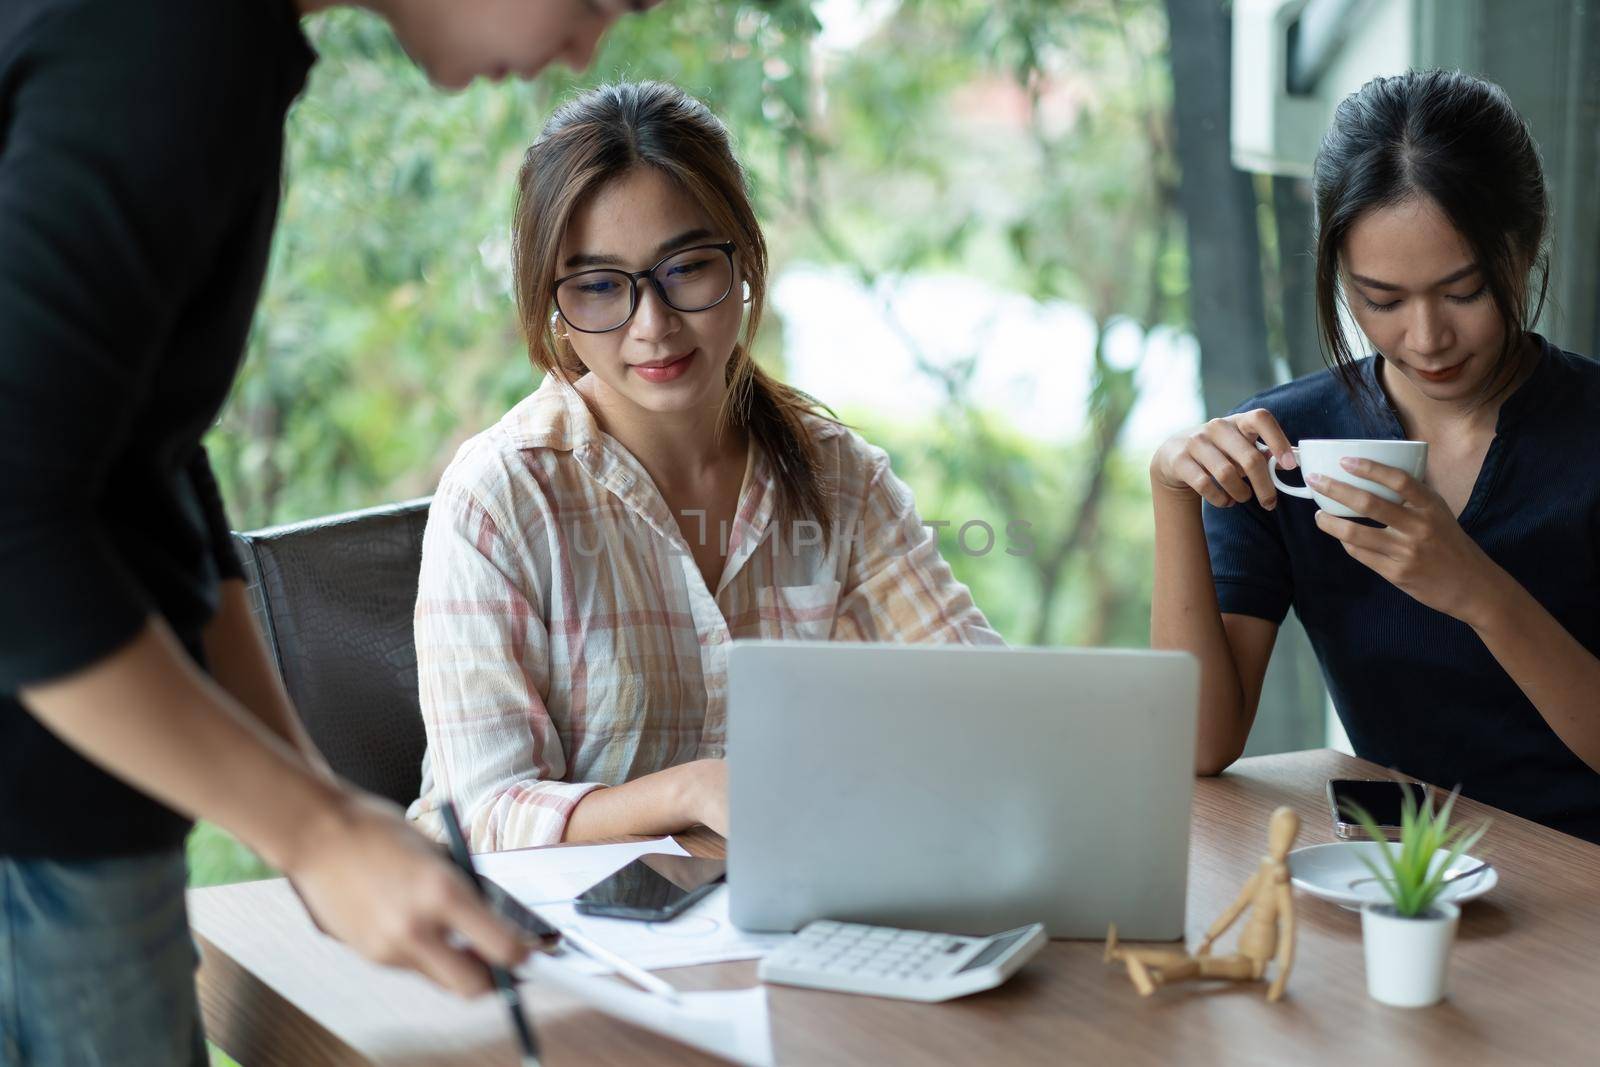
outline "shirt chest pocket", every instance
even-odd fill
[[[756,599],[761,637],[800,640],[827,640],[831,635],[836,617],[841,584],[838,580],[814,584],[795,586],[767,586],[758,588]]]

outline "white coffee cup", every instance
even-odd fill
[[[1370,492],[1399,504],[1400,496],[1386,487],[1353,475],[1341,466],[1341,460],[1347,457],[1364,459],[1403,470],[1419,481],[1425,473],[1428,451],[1428,442],[1405,440],[1307,439],[1293,449],[1301,471],[1307,476],[1319,474]],[[1280,492],[1296,497],[1314,500],[1320,508],[1336,516],[1348,518],[1362,517],[1347,506],[1307,487],[1286,485],[1279,477],[1276,456],[1269,458],[1269,473]]]

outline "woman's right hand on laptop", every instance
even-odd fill
[[[1218,507],[1227,507],[1256,498],[1268,511],[1276,506],[1277,494],[1266,463],[1269,455],[1275,456],[1281,468],[1292,469],[1298,465],[1291,445],[1275,418],[1264,407],[1238,414],[1210,420],[1199,427],[1171,437],[1159,447],[1150,465],[1153,487],[1183,494],[1193,493]],[[1267,453],[1257,447],[1257,441],[1265,445]]]
[[[512,968],[531,950],[511,925],[499,918],[437,846],[408,825],[397,807],[380,799],[352,791],[305,829],[285,871],[319,928],[376,962],[415,970],[463,997],[491,990],[486,961]],[[465,948],[451,945],[451,932],[465,941]]]

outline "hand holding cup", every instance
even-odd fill
[[[1268,466],[1268,455],[1283,469],[1292,469],[1299,465],[1291,445],[1274,416],[1264,408],[1212,420],[1195,429],[1173,436],[1159,448],[1150,466],[1154,489],[1183,494],[1193,494],[1218,507],[1226,508],[1255,499],[1269,511],[1277,506],[1278,490]]]
[[[1268,463],[1269,473],[1276,488],[1289,496],[1314,500],[1322,510],[1346,519],[1359,517],[1363,514],[1316,488],[1314,478],[1327,478],[1347,484],[1395,504],[1403,503],[1397,491],[1379,482],[1355,475],[1343,464],[1346,459],[1364,460],[1401,471],[1420,482],[1426,470],[1428,446],[1424,441],[1343,439],[1305,439],[1293,450],[1307,480],[1306,488],[1285,484],[1277,475],[1279,465],[1276,455]]]
[[[1514,582],[1461,527],[1455,515],[1435,490],[1405,469],[1346,454],[1337,460],[1341,478],[1307,471],[1307,481],[1320,502],[1325,497],[1347,514],[1381,524],[1373,527],[1341,516],[1330,509],[1317,511],[1314,521],[1320,530],[1338,540],[1348,555],[1420,603],[1479,629],[1498,613]],[[1373,484],[1374,490],[1362,489],[1359,484]]]

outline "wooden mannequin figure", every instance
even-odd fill
[[[1299,829],[1298,815],[1287,806],[1274,810],[1269,827],[1269,851],[1230,907],[1212,924],[1194,955],[1175,950],[1118,947],[1115,924],[1110,925],[1104,958],[1108,962],[1122,960],[1134,985],[1144,997],[1153,994],[1158,986],[1193,978],[1262,981],[1269,963],[1276,955],[1277,973],[1267,992],[1270,1003],[1281,999],[1293,961],[1295,936],[1293,904],[1286,857]],[[1246,908],[1251,910],[1233,955],[1213,956],[1209,953],[1213,942],[1233,925]]]

